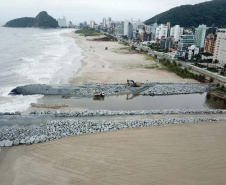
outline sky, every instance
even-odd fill
[[[56,19],[61,18],[64,16],[66,17],[67,21],[71,21],[75,24],[86,21],[89,23],[93,19],[96,23],[100,23],[104,17],[106,18],[111,17],[113,21],[122,21],[126,19],[140,20],[144,21],[158,14],[180,5],[193,4],[204,2],[210,0],[0,0],[0,23],[5,23],[10,20],[17,18],[24,17],[34,17],[41,11],[47,11],[49,15],[50,15]]]

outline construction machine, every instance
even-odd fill
[[[140,83],[137,82],[135,83],[133,80],[127,80],[127,86],[131,86],[131,87],[140,87]],[[130,82],[132,82],[130,83]],[[132,84],[131,84],[132,83]]]

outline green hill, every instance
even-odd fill
[[[159,14],[145,21],[145,24],[149,25],[154,23],[157,19],[158,23],[164,23],[171,22],[171,26],[178,25],[182,26],[183,27],[189,27],[193,26],[197,27],[200,24],[204,24],[208,26],[214,25],[218,27],[226,27],[226,0],[214,0],[212,1],[206,2],[198,4],[192,5],[184,5],[177,7],[171,9],[165,12]]]
[[[8,27],[30,27],[47,28],[54,28],[58,27],[58,23],[57,22],[53,17],[49,16],[47,12],[46,11],[42,11],[34,18],[29,17],[25,17],[12,20],[8,22],[3,26]]]

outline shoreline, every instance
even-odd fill
[[[216,114],[216,119],[210,114],[208,119],[203,116],[195,115],[183,119],[186,115],[178,114],[176,119],[174,115],[161,115],[162,109],[156,115],[143,116],[144,120],[140,115],[136,116],[137,120],[131,121],[130,112],[124,111],[129,114],[118,125],[117,121],[120,117],[109,117],[109,121],[103,116],[105,112],[96,112],[100,117],[95,118],[80,119],[76,116],[70,119],[63,117],[52,121],[41,125],[46,128],[41,130],[41,134],[48,133],[44,131],[51,131],[47,134],[51,141],[45,142],[46,138],[42,135],[39,139],[43,140],[43,143],[28,145],[21,145],[8,148],[3,148],[0,152],[0,179],[3,184],[27,184],[32,182],[34,184],[63,184],[67,185],[74,184],[82,185],[97,184],[103,185],[108,184],[122,184],[126,185],[145,184],[173,184],[177,185],[186,184],[224,184],[226,172],[222,170],[226,167],[225,148],[226,134],[225,136],[226,122],[220,119]],[[124,46],[112,42],[86,41],[81,37],[77,45],[81,48],[83,43],[82,53],[83,57],[82,64],[74,76],[68,80],[72,83],[84,83],[88,82],[103,83],[119,82],[126,83],[126,79],[132,79],[136,81],[154,81],[195,82],[194,80],[182,79],[175,74],[167,71],[152,69],[137,68],[140,64],[147,63],[156,63],[144,60],[144,55],[136,54],[127,54],[119,49]],[[73,132],[85,133],[85,124],[88,131],[102,130],[107,132],[91,133],[69,136]],[[141,128],[147,124],[148,118],[153,127],[149,127]],[[111,45],[108,51],[105,51],[103,46],[107,44]],[[123,66],[132,64],[136,68],[123,68]],[[158,118],[158,126],[153,126],[157,123],[151,119]],[[61,138],[62,139],[52,140],[52,136]],[[93,43],[95,52],[90,46],[90,43]],[[128,129],[117,130],[119,126]],[[45,104],[43,97],[39,102]],[[113,115],[112,111],[105,114],[108,115]],[[53,101],[57,102],[57,98],[53,97]],[[90,111],[90,115],[93,115],[94,111]],[[138,124],[140,128],[133,128]],[[194,120],[200,121],[197,123],[193,123]],[[84,115],[89,115],[85,110]],[[116,113],[121,117],[121,112]],[[40,122],[37,117],[35,121]],[[72,111],[69,115],[73,116]],[[18,119],[14,120],[18,123]],[[24,124],[24,120],[20,123]]]
[[[195,123],[172,125],[168,125],[155,127],[139,128],[110,132],[98,133],[67,137],[57,140],[26,146],[26,145],[4,149],[8,151],[3,160],[0,160],[0,179],[3,184],[25,184],[31,181],[38,184],[87,184],[98,184],[102,185],[107,184],[123,184],[127,185],[134,184],[173,184],[177,185],[184,184],[197,184],[204,183],[208,185],[216,184],[223,185],[225,181],[225,173],[224,169],[226,164],[224,143],[226,139],[224,130],[226,126],[223,122],[218,122],[210,123],[204,122],[202,123]]]
[[[158,81],[163,82],[168,82],[172,81],[177,82],[195,82],[195,80],[189,79],[184,79],[171,72],[165,71],[157,68],[155,69],[145,69],[143,65],[156,65],[157,62],[146,60],[144,55],[136,53],[130,53],[124,49],[122,49],[126,47],[118,42],[112,41],[93,41],[92,38],[102,37],[100,36],[92,36],[84,37],[73,32],[66,34],[66,36],[74,38],[76,44],[83,50],[81,54],[85,57],[81,60],[82,65],[77,72],[76,75],[69,78],[69,83],[73,84],[92,83],[126,83],[126,79],[132,79],[136,81],[143,82],[149,81],[152,82]],[[108,50],[105,50],[105,47],[108,47]]]

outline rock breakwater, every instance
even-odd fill
[[[16,87],[16,88],[12,90],[10,94],[15,94],[32,95],[36,94],[51,95],[67,95],[66,98],[71,95],[81,97],[92,97],[94,92],[100,91],[104,91],[105,95],[129,94],[157,95],[185,94],[197,93],[201,93],[209,91],[212,87],[209,85],[197,83],[177,83],[169,82],[171,83],[149,82],[142,82],[140,87],[133,87],[129,86],[125,83],[112,83],[108,84],[104,83],[99,84],[93,83],[86,84],[80,85],[73,85],[69,84],[65,85],[55,85],[35,84]]]
[[[39,143],[52,140],[59,139],[63,137],[84,134],[102,132],[119,130],[124,129],[129,129],[141,127],[159,126],[160,125],[183,123],[204,122],[222,121],[226,121],[226,115],[225,117],[226,110],[218,110],[212,109],[208,110],[181,110],[155,110],[133,111],[109,111],[105,110],[95,111],[45,111],[33,113],[28,118],[36,117],[40,118],[40,121],[42,116],[49,116],[52,118],[44,119],[40,122],[37,122],[37,119],[32,125],[32,119],[29,120],[29,124],[24,123],[18,124],[8,124],[0,125],[0,146],[10,146],[22,144],[28,144]],[[161,114],[159,115],[175,114],[175,118],[170,118],[148,119],[150,118],[142,119],[133,119],[133,115],[147,115],[149,114]],[[119,116],[130,115],[130,117],[125,119],[111,120],[106,116]],[[81,119],[81,117],[100,117],[101,115],[101,119],[96,119],[96,120],[89,118],[89,120],[85,119]],[[178,114],[186,114],[187,117],[181,118],[176,116]],[[211,116],[210,114],[222,114],[222,116],[216,117]],[[10,115],[13,116],[17,116],[17,120],[20,116],[23,121],[23,116],[19,115]],[[7,116],[11,116],[9,115],[1,115],[2,117]],[[196,116],[201,115],[205,114],[205,116]],[[78,117],[76,118],[69,118],[70,117]]]
[[[226,110],[222,109],[167,109],[163,110],[146,110],[126,111],[121,111],[101,110],[95,110],[75,111],[54,111],[46,110],[38,112],[37,111],[33,111],[29,114],[34,115],[53,115],[56,117],[89,117],[108,116],[118,116],[137,115],[144,115],[167,114],[225,114],[226,112]]]

